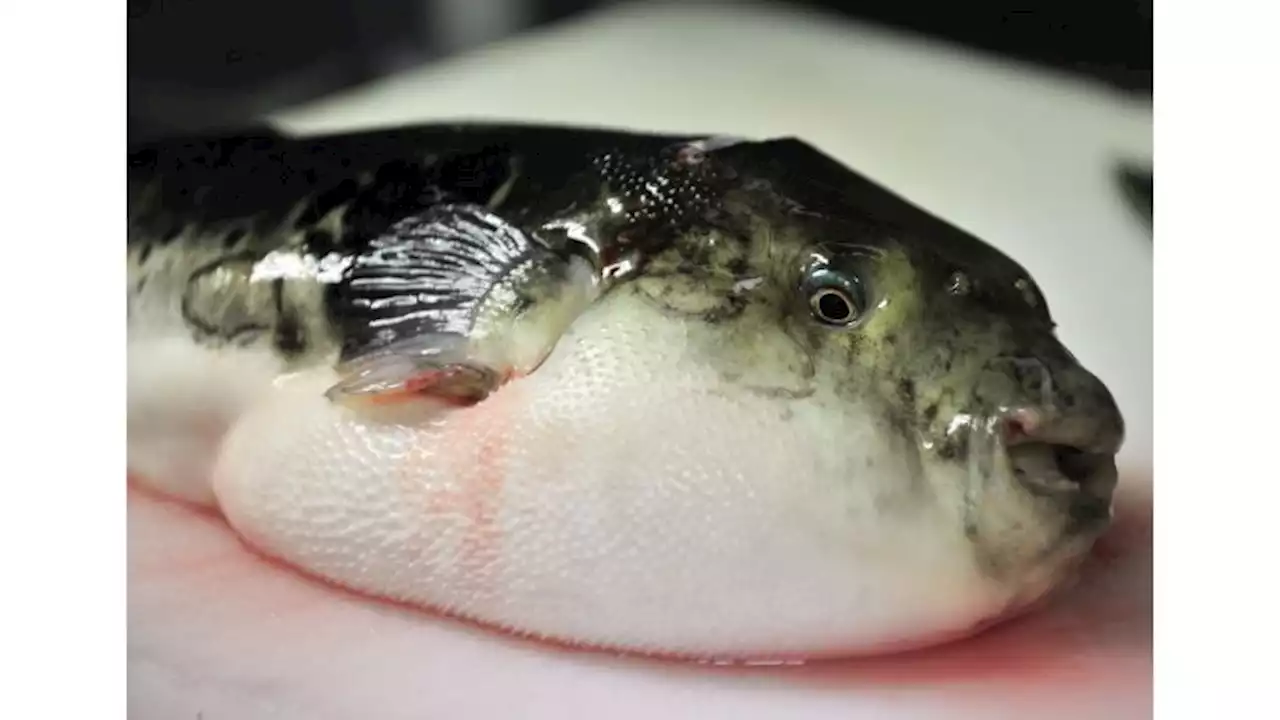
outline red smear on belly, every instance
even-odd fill
[[[462,568],[461,579],[467,583],[466,592],[483,592],[493,589],[502,549],[503,536],[499,519],[505,477],[508,472],[509,442],[512,413],[518,410],[519,392],[499,392],[481,405],[454,411],[444,431],[427,443],[415,444],[394,471],[404,498],[427,496],[423,511],[429,518],[459,518],[464,525],[459,542],[457,561]],[[456,479],[456,483],[424,485],[422,479],[433,466],[437,469],[442,465],[451,467],[449,474]]]

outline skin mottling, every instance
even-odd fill
[[[214,350],[230,347],[265,350],[279,354],[289,367],[304,367],[331,360],[336,350],[336,339],[325,317],[323,283],[306,266],[315,264],[315,257],[303,249],[304,232],[288,234],[279,249],[241,228],[227,231],[192,224],[167,243],[139,240],[129,262],[131,333],[132,338],[189,336],[195,343]],[[296,269],[263,275],[262,270],[280,264],[282,257],[296,257]]]

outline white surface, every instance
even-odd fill
[[[1111,183],[1112,163],[1119,157],[1150,158],[1151,110],[1047,75],[1031,74],[819,18],[703,6],[606,13],[278,116],[292,130],[316,131],[447,118],[488,118],[618,125],[647,130],[800,136],[914,201],[1013,254],[1042,284],[1069,347],[1110,385],[1128,419],[1129,437],[1122,463],[1141,487],[1151,459],[1152,274],[1150,241]],[[924,660],[786,674],[782,668],[762,675],[651,667],[540,651],[327,592],[249,559],[219,523],[133,497],[130,508],[130,689],[132,717],[275,718],[776,718],[1134,718],[1150,715],[1150,539],[1141,522],[1126,530],[1129,551],[1056,613],[1038,618],[1025,632]],[[1129,485],[1136,506],[1149,507],[1148,491]]]

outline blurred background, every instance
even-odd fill
[[[620,4],[606,0],[128,0],[128,126],[131,141],[240,124],[263,115],[559,23],[573,21]],[[846,18],[1018,64],[1060,72],[1109,90],[1149,101],[1151,90],[1152,25],[1150,0],[1043,0],[1037,4],[992,0],[944,3],[921,0],[779,0],[770,3],[741,2],[742,7],[779,6]],[[623,4],[642,9],[651,3],[635,0]],[[724,11],[724,24],[733,25],[732,11]],[[718,2],[717,8],[732,8],[735,3]]]

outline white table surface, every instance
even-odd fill
[[[478,118],[616,125],[647,130],[798,136],[1008,252],[1028,268],[1044,288],[1066,344],[1110,385],[1126,415],[1129,434],[1121,465],[1142,482],[1150,477],[1152,382],[1152,245],[1147,231],[1118,194],[1111,173],[1118,158],[1151,159],[1151,107],[1047,73],[1033,72],[826,18],[770,10],[688,3],[656,9],[608,11],[279,114],[274,120],[290,130],[320,131],[446,118]],[[351,627],[317,626],[332,609],[312,603],[306,630],[289,634],[290,615],[275,598],[265,600],[263,584],[300,602],[314,589],[294,588],[253,568],[219,580],[137,582],[135,578],[181,544],[227,553],[234,544],[209,526],[179,528],[169,510],[131,504],[131,699],[136,717],[277,718],[355,717],[356,707],[376,718],[782,718],[1071,717],[1126,718],[1150,715],[1149,630],[1138,630],[1112,672],[1106,637],[1124,635],[1126,624],[1150,622],[1150,541],[1124,573],[1088,592],[1125,596],[1097,601],[1118,608],[1114,627],[1096,631],[1058,622],[1065,652],[1079,652],[1079,663],[1054,659],[1055,685],[1017,677],[1031,669],[1024,658],[986,678],[967,660],[965,678],[932,683],[928,671],[847,669],[790,678],[630,665],[506,646],[485,636],[448,628],[418,628],[416,620],[361,609],[334,615]],[[256,689],[248,709],[210,685],[182,690],[169,681],[183,669],[222,661],[235,668],[234,679]],[[229,599],[216,609],[183,600],[204,582]],[[211,649],[239,631],[229,624],[257,622],[254,637],[236,641],[233,652]],[[328,686],[302,699],[280,688],[318,678]],[[253,575],[257,600],[231,595],[236,582]],[[180,649],[164,644],[176,628],[184,628]],[[1071,644],[1074,635],[1090,636],[1092,645]],[[300,670],[288,650],[309,658]]]

